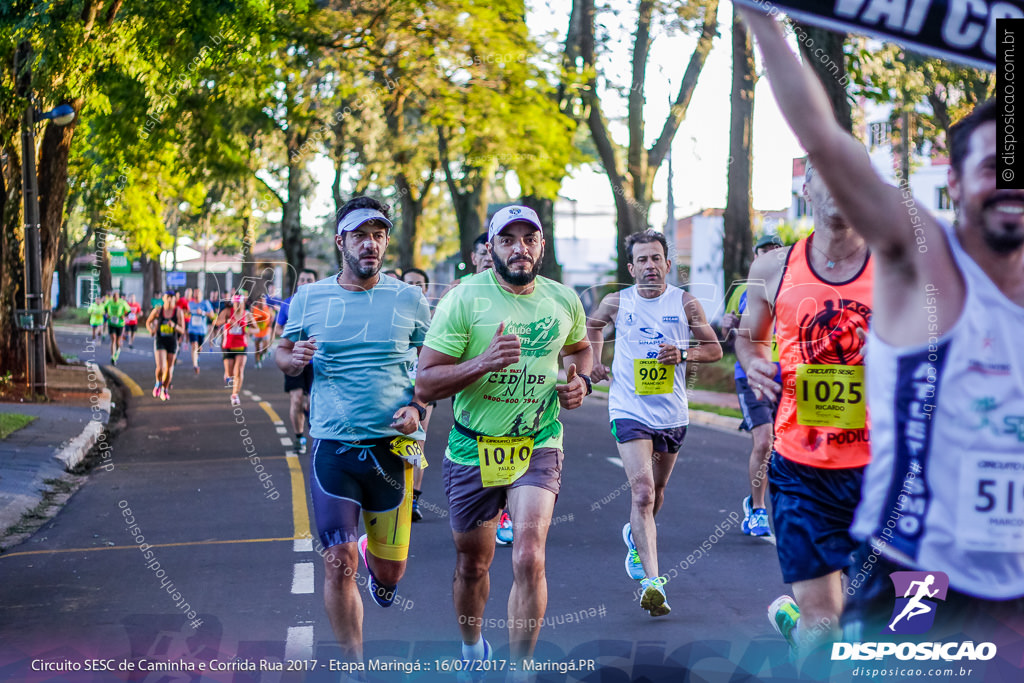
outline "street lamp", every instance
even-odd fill
[[[61,105],[47,112],[38,112],[32,103],[30,58],[32,49],[25,42],[19,46],[19,60],[24,69],[21,75],[21,94],[30,101],[23,116],[22,131],[22,171],[25,226],[25,265],[26,309],[16,311],[16,319],[20,328],[26,332],[27,380],[32,396],[46,396],[46,374],[44,334],[49,325],[50,307],[42,290],[41,244],[40,237],[40,215],[36,167],[34,125],[41,120],[51,120],[55,125],[63,126],[72,122],[76,114],[70,105]]]

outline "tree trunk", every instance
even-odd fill
[[[398,242],[399,268],[403,270],[414,266],[414,248],[419,217],[422,210],[422,196],[418,200],[413,196],[414,192],[404,173],[398,173],[395,178],[396,186],[400,196],[401,230],[398,236]]]
[[[79,118],[77,116],[70,124],[62,127],[51,123],[46,126],[42,140],[37,170],[40,210],[40,237],[42,269],[42,289],[44,301],[49,306],[53,275],[59,257],[62,229],[64,222],[64,207],[67,196],[68,164],[70,149]],[[47,363],[65,363],[53,334],[51,325],[47,338]],[[74,110],[79,112],[84,102],[80,99],[70,103]]]
[[[298,272],[305,268],[305,255],[302,235],[301,212],[301,204],[303,196],[302,185],[302,168],[298,157],[289,154],[287,194],[282,211],[281,228],[282,246],[288,266],[285,276],[284,291],[289,292],[294,291]]]
[[[521,198],[521,203],[537,212],[543,228],[543,236],[546,243],[545,254],[540,274],[548,278],[561,282],[563,277],[562,268],[558,260],[556,247],[554,217],[554,201],[549,198],[540,197],[535,195],[528,195]]]
[[[153,298],[156,298],[162,289],[162,275],[159,260],[150,258],[147,254],[142,254],[140,259],[143,277],[143,299],[140,303],[146,316],[152,308],[150,303]]]
[[[833,32],[826,29],[801,24],[802,29],[807,33],[809,40],[805,43],[800,41],[800,49],[804,60],[817,74],[827,93],[837,120],[842,127],[849,132],[853,132],[852,110],[846,87],[848,80],[845,54],[843,50],[846,34]],[[817,57],[812,52],[818,52]]]
[[[723,271],[726,284],[746,278],[752,259],[752,226],[753,222],[751,188],[752,164],[752,126],[754,102],[754,88],[756,81],[754,58],[750,37],[738,15],[734,13],[732,32],[732,45],[733,67],[731,98],[731,112],[727,200],[724,216]]]
[[[6,158],[0,157],[0,180],[0,327],[5,333],[0,335],[0,375],[9,372],[19,381],[24,381],[26,368],[25,347],[25,334],[18,331],[14,314],[15,309],[24,307],[25,302],[23,249],[24,239],[22,212],[22,177],[19,150],[12,139],[0,140],[0,147]]]
[[[98,266],[98,285],[99,287],[98,296],[106,295],[112,288],[112,278],[109,253],[107,243],[107,238],[109,234],[106,230],[98,230],[95,235],[95,253],[100,257],[95,265]]]
[[[649,227],[648,218],[648,210],[638,202],[625,195],[625,190],[621,185],[616,189],[613,184],[613,192],[615,197],[617,236],[617,261],[616,280],[620,289],[629,286],[634,283],[627,267],[628,263],[625,245],[626,240],[630,234],[645,230]]]

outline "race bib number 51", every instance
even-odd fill
[[[1021,458],[1004,454],[993,454],[961,452],[960,493],[958,498],[956,543],[965,550],[972,551],[1018,553],[1024,551],[1024,463]]]
[[[493,437],[481,436],[477,438],[482,483],[483,487],[507,486],[514,482],[524,474],[528,468],[535,440],[531,437]]]
[[[847,429],[863,429],[866,425],[866,403],[864,393],[864,366],[859,366],[799,364],[796,369],[797,420],[799,425],[836,427]]]
[[[655,359],[634,359],[634,383],[636,395],[651,395],[672,393],[674,386],[674,376],[675,366],[662,364]]]

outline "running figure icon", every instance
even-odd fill
[[[906,604],[903,609],[888,626],[889,630],[895,632],[894,625],[906,616],[906,622],[914,617],[931,612],[935,608],[921,602],[925,598],[931,598],[940,592],[940,587],[932,591],[927,590],[935,583],[935,574],[928,574],[923,580],[911,582],[908,587],[903,597],[907,599],[917,586],[917,592]]]

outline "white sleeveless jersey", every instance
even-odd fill
[[[1024,342],[1024,309],[1006,298],[964,250],[949,227],[946,238],[966,284],[964,310],[950,332],[918,347],[894,348],[871,333],[866,353],[867,391],[871,413],[872,460],[866,470],[860,503],[851,532],[858,538],[873,538],[880,553],[895,561],[921,570],[946,572],[951,587],[966,594],[991,599],[1024,597]],[[942,300],[942,282],[926,289],[931,298],[928,305]]]
[[[654,429],[665,429],[688,425],[686,389],[686,362],[667,367],[674,373],[673,389],[670,393],[637,395],[634,379],[635,359],[652,359],[658,356],[659,344],[666,343],[686,350],[691,336],[683,304],[683,289],[669,285],[658,298],[646,299],[638,295],[635,285],[619,292],[619,306],[615,321],[614,357],[612,367],[613,378],[609,396],[609,419],[634,419]]]

